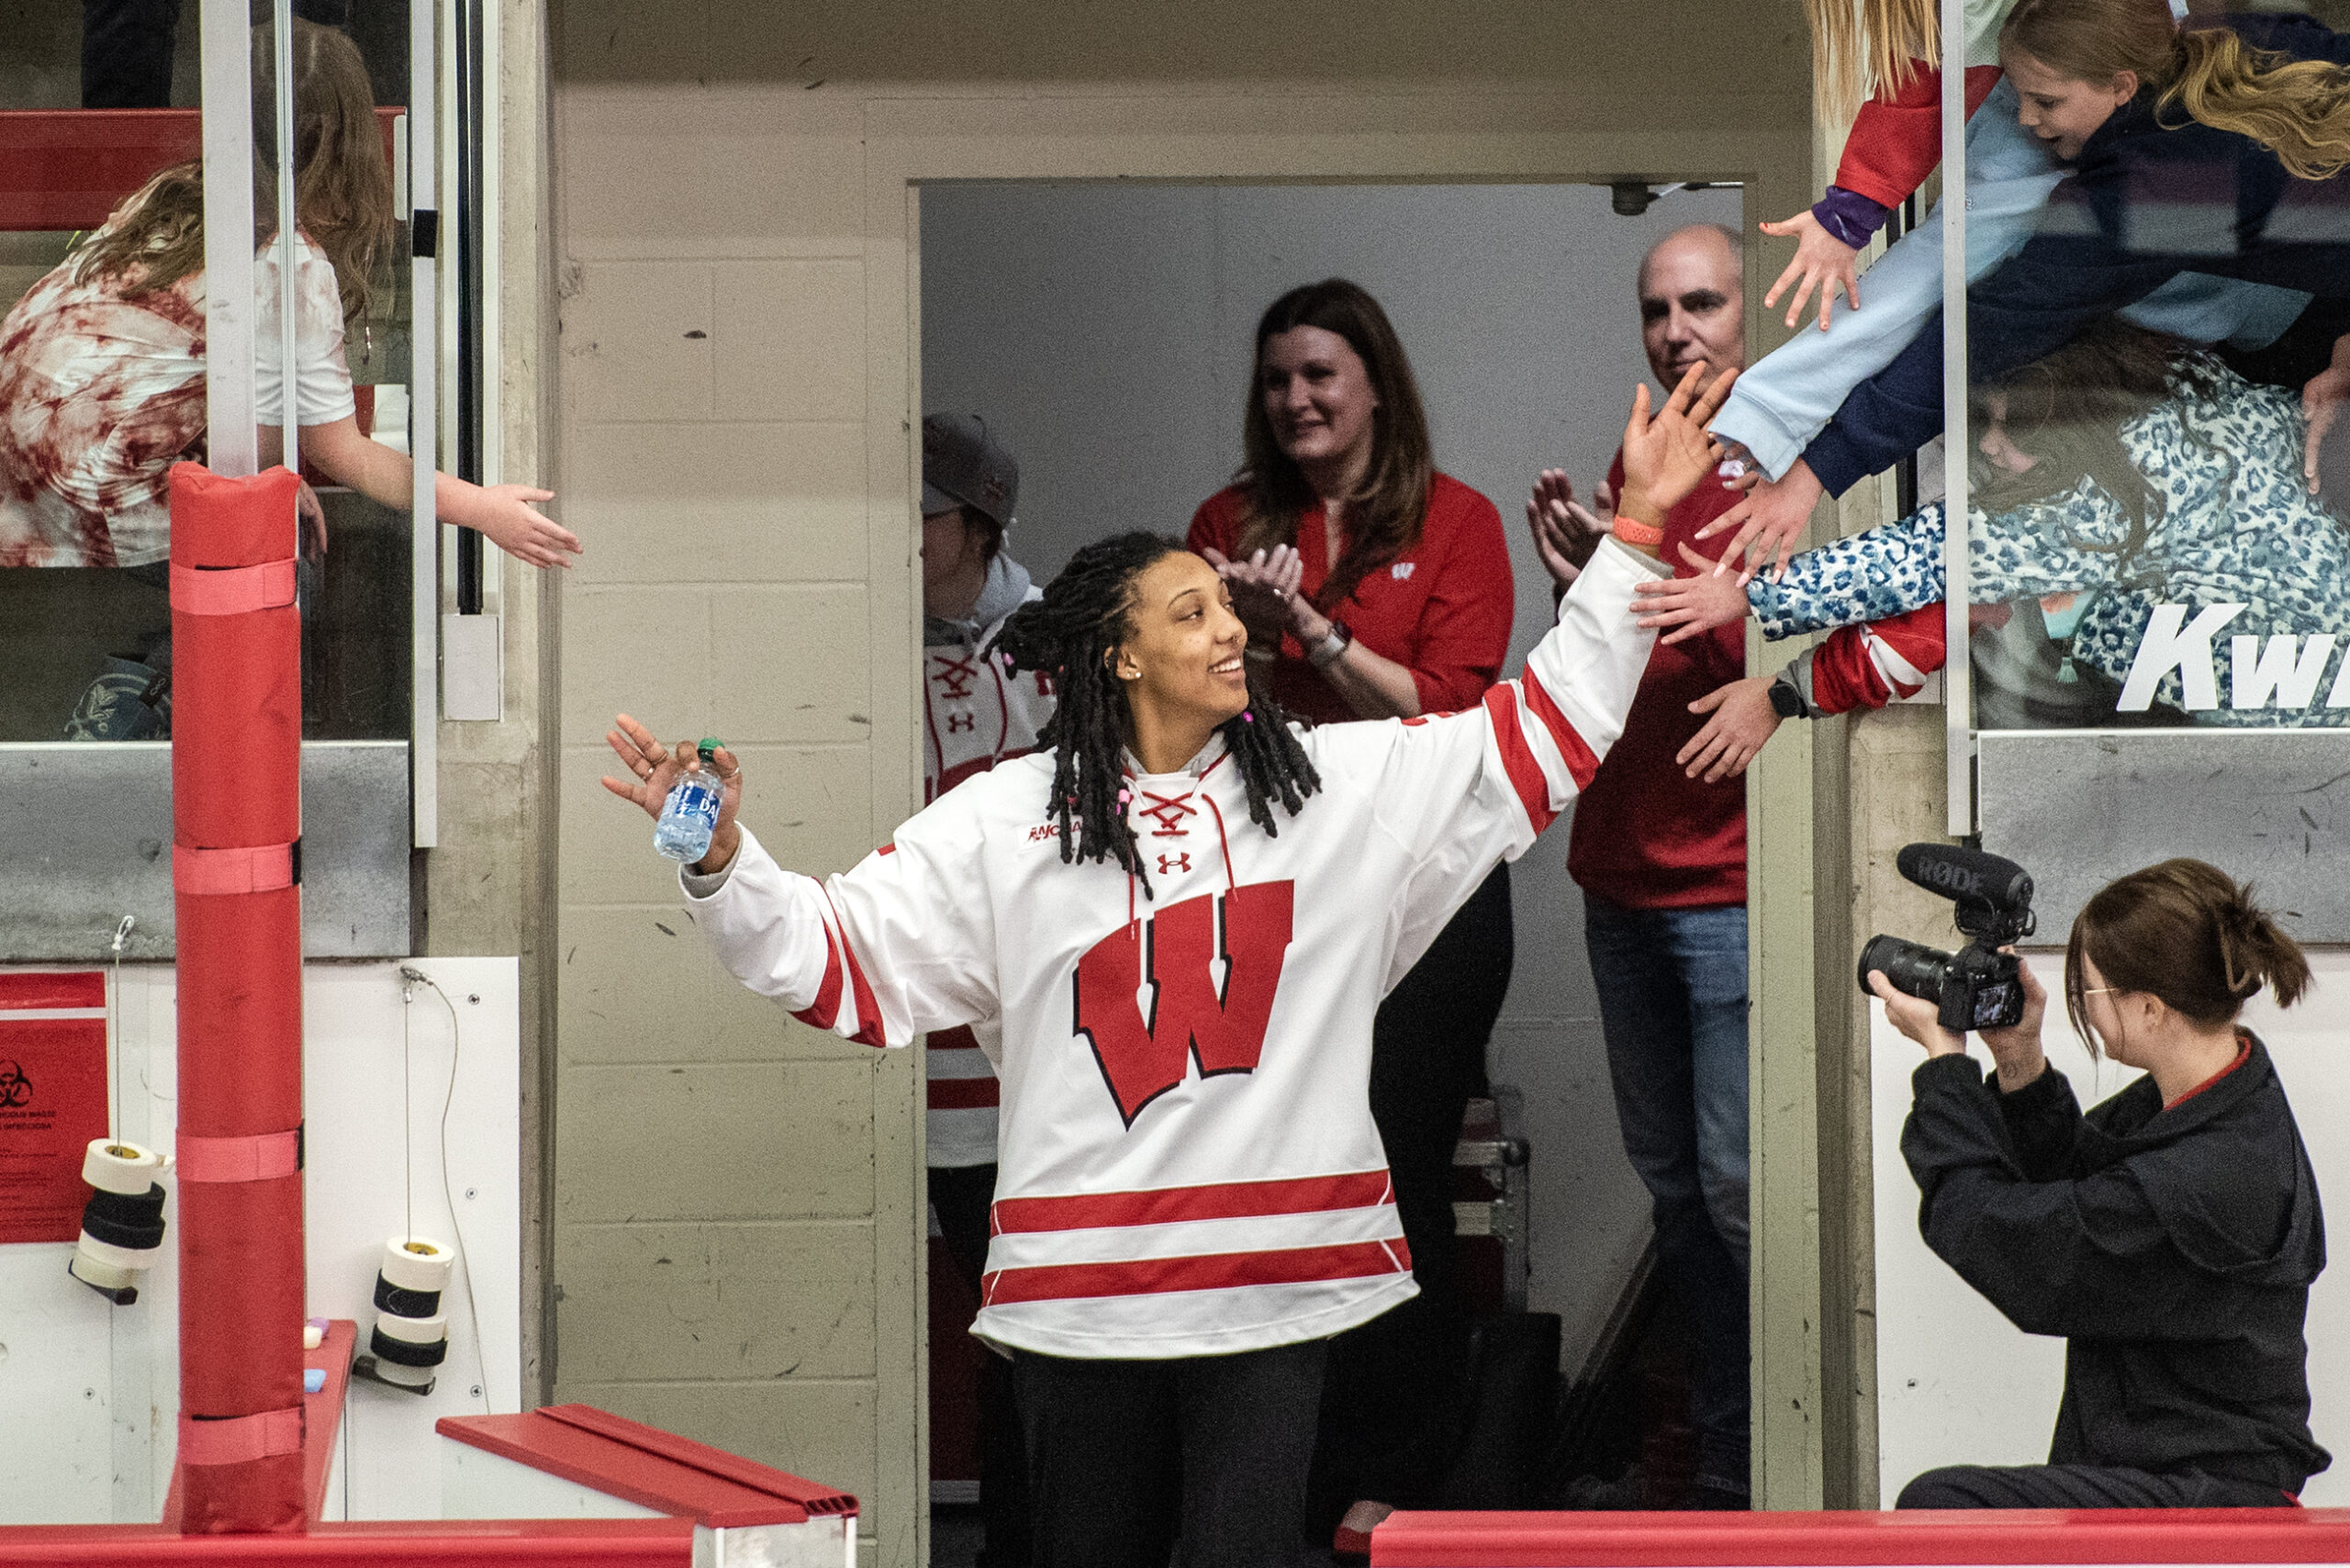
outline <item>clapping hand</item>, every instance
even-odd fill
[[[1706,365],[1693,364],[1661,409],[1651,417],[1649,389],[1644,382],[1638,387],[1623,440],[1624,486],[1618,498],[1618,516],[1639,523],[1661,525],[1666,512],[1693,491],[1716,464],[1712,442],[1704,429],[1721,407],[1739,372],[1726,369],[1700,392],[1697,386]]]
[[[1246,560],[1231,560],[1211,547],[1202,553],[1231,589],[1234,610],[1248,628],[1252,644],[1278,644],[1284,632],[1296,630],[1303,558],[1294,547],[1283,543],[1268,551],[1259,549]]]
[[[1593,508],[1586,508],[1575,499],[1572,485],[1561,469],[1542,470],[1527,504],[1527,516],[1539,559],[1561,588],[1571,586],[1614,523],[1615,496],[1612,487],[1603,480],[1595,489]]]
[[[626,781],[607,775],[600,781],[609,791],[637,805],[656,821],[679,778],[700,767],[698,745],[689,740],[666,749],[644,726],[623,712],[616,717],[616,729],[607,732],[607,742],[630,776]],[[712,762],[721,788],[721,806],[709,851],[695,868],[707,874],[722,868],[732,861],[740,843],[735,821],[742,795],[742,769],[732,751],[721,746],[713,752]]]

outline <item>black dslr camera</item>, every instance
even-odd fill
[[[2024,1004],[2020,959],[1998,949],[2034,932],[2036,922],[2031,905],[2032,879],[2020,866],[2002,857],[1962,847],[1926,842],[1908,845],[1897,852],[1897,868],[1910,882],[1954,901],[1954,924],[1971,940],[1954,954],[1887,935],[1873,935],[1861,953],[1858,975],[1861,990],[1871,994],[1868,973],[1880,969],[1901,992],[1938,1003],[1940,1025],[1955,1032],[2014,1026],[2021,1021]]]

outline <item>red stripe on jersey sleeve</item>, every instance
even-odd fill
[[[990,1075],[973,1079],[932,1079],[927,1081],[927,1109],[937,1110],[992,1108],[1000,1105],[1000,1085],[997,1079]]]
[[[1326,1176],[1053,1197],[1018,1197],[998,1200],[991,1209],[991,1233],[1014,1234],[1136,1226],[1342,1210],[1392,1203],[1392,1185],[1386,1170]]]
[[[1556,815],[1550,808],[1548,781],[1523,733],[1512,696],[1512,684],[1505,682],[1489,689],[1483,700],[1506,773],[1520,800],[1533,831],[1539,834],[1554,822]]]
[[[840,924],[835,908],[833,913],[840,951],[845,958],[859,1024],[857,1031],[848,1038],[853,1042],[878,1047],[885,1045],[884,1025],[874,994],[864,974],[844,924]],[[830,898],[827,890],[825,896],[830,908]]]
[[[1399,1244],[1372,1241],[1309,1248],[1124,1261],[1013,1268],[989,1273],[983,1278],[982,1305],[997,1306],[1024,1302],[1141,1295],[1270,1284],[1306,1283],[1407,1272],[1409,1265],[1401,1263]]]
[[[824,922],[826,953],[826,968],[817,998],[810,1007],[794,1013],[793,1017],[816,1028],[830,1031],[836,1023],[843,982],[839,945],[830,921]]]
[[[1600,759],[1594,754],[1530,668],[1519,678],[1527,705],[1544,726],[1562,756],[1579,791],[1588,787],[1598,767]]]

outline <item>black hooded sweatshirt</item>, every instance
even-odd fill
[[[2083,1114],[2065,1078],[2052,1066],[2036,1081],[2007,1095],[1964,1055],[1931,1058],[1914,1073],[1915,1102],[1900,1146],[1922,1193],[1920,1227],[1927,1245],[2023,1331],[2067,1338],[2066,1377],[2049,1462],[2205,1473],[2298,1492],[2331,1458],[2311,1438],[2304,1333],[2308,1288],[2324,1266],[2323,1224],[2313,1171],[2266,1047],[2245,1032],[2249,1055],[2235,1068],[2166,1111],[2151,1074]]]

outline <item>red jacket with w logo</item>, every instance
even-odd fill
[[[1327,1336],[1374,1317],[1415,1292],[1366,1089],[1376,1007],[1497,862],[1521,855],[1587,781],[1620,730],[1654,638],[1634,625],[1632,585],[1657,569],[1609,542],[1577,582],[1521,678],[1494,686],[1477,708],[1436,719],[1330,724],[1303,734],[1323,786],[1272,837],[1248,820],[1243,785],[1217,741],[1178,773],[1129,777],[1129,814],[1148,886],[1111,863],[1066,864],[1046,814],[1050,757],[1015,757],[940,798],[850,872],[820,882],[782,871],[748,834],[724,883],[696,902],[697,920],[733,974],[814,1025],[871,1045],[902,1045],[924,1030],[974,1017],[1000,1017],[1002,1104],[993,1230],[977,1333],[997,1343],[1071,1358],[1157,1358],[1238,1352]]]

